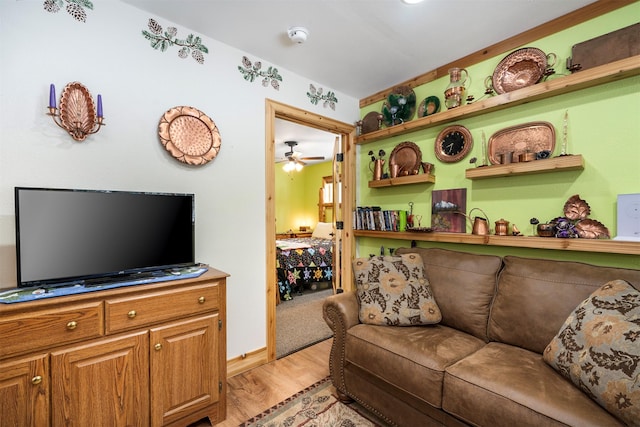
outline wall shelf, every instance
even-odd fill
[[[492,165],[467,169],[464,176],[469,179],[481,179],[510,176],[535,174],[555,171],[584,170],[584,160],[582,155],[568,155],[566,156],[557,157],[541,160],[537,160],[529,162],[520,162],[516,163]]]
[[[464,233],[434,232],[430,233],[410,232],[393,232],[362,230],[354,230],[354,236],[402,240],[429,241],[433,242],[512,247],[589,252],[610,253],[640,255],[640,242],[618,241],[607,239],[591,239],[569,238],[565,239],[551,237],[547,238],[530,236],[482,236]]]
[[[550,80],[514,91],[495,96],[421,118],[415,119],[401,124],[360,135],[355,140],[355,144],[365,144],[391,137],[405,134],[449,123],[454,121],[481,115],[527,103],[532,101],[545,99],[564,94],[634,76],[640,75],[640,55],[631,57],[582,71],[566,76],[552,76]]]
[[[421,174],[417,175],[412,175],[404,176],[393,178],[389,178],[377,180],[373,180],[368,183],[369,188],[378,188],[395,186],[402,185],[425,183],[435,183],[435,176],[430,174]]]

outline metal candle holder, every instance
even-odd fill
[[[86,87],[78,82],[73,82],[66,85],[63,90],[61,95],[59,113],[56,104],[55,87],[52,83],[50,86],[49,111],[47,114],[51,116],[55,124],[67,131],[73,139],[80,142],[85,140],[87,136],[98,132],[101,126],[105,125],[104,120],[102,106],[102,97],[98,94],[97,101],[97,112],[90,93]]]

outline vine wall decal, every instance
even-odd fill
[[[266,71],[260,69],[263,67],[260,61],[253,63],[245,56],[242,57],[242,66],[238,66],[238,70],[242,73],[245,80],[253,83],[257,77],[262,77],[262,84],[265,88],[270,85],[276,90],[279,90],[279,84],[283,79],[278,73],[278,69],[270,65]]]
[[[75,20],[82,22],[86,22],[87,15],[84,9],[85,8],[93,10],[93,3],[88,0],[45,0],[43,6],[46,11],[52,13],[58,13],[63,7]]]
[[[182,40],[177,38],[177,29],[174,27],[168,27],[164,32],[161,25],[153,19],[149,19],[148,24],[149,31],[143,30],[142,34],[146,39],[150,41],[151,46],[155,49],[164,52],[170,47],[175,45],[180,47],[178,54],[179,57],[184,59],[191,54],[192,58],[202,65],[204,62],[204,53],[208,53],[208,48],[203,45],[200,37],[189,34],[186,39]]]
[[[319,101],[323,101],[323,107],[325,108],[329,107],[333,110],[335,110],[336,105],[338,102],[334,92],[330,91],[323,95],[324,90],[321,88],[316,89],[316,87],[312,84],[310,84],[309,92],[307,92],[307,96],[310,98],[310,102],[314,105],[318,105]]]

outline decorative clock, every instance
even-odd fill
[[[453,125],[448,127],[447,127],[440,132],[436,139],[434,148],[436,157],[443,162],[451,163],[460,161],[470,152],[473,145],[473,139],[471,133],[466,127],[459,125]]]

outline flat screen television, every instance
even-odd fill
[[[17,273],[18,287],[53,286],[79,281],[83,284],[108,280],[116,281],[154,272],[186,267],[195,265],[195,198],[193,194],[187,194],[90,190],[15,187]]]

